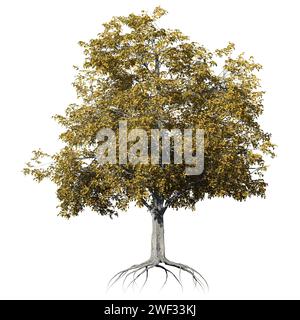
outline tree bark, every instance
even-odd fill
[[[144,286],[148,278],[148,271],[153,268],[157,267],[164,270],[166,278],[163,287],[168,280],[168,274],[172,275],[179,284],[183,288],[181,281],[168,267],[174,267],[191,275],[195,286],[198,284],[203,290],[208,287],[207,282],[199,272],[192,268],[186,265],[168,260],[165,256],[164,224],[164,214],[167,208],[164,204],[164,200],[156,195],[154,195],[151,206],[147,205],[152,217],[152,226],[151,249],[151,257],[142,263],[134,265],[126,269],[119,272],[113,276],[109,282],[109,288],[115,284],[119,280],[123,277],[123,286],[130,275],[133,275],[133,279],[129,281],[128,287],[135,284],[138,278],[145,274]],[[164,267],[160,264],[166,265]]]
[[[165,260],[165,247],[164,232],[164,228],[163,213],[159,212],[160,213],[154,212],[152,214],[152,228],[151,249],[151,260],[153,260],[157,263],[162,262]]]

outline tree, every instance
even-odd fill
[[[78,102],[68,106],[64,115],[53,116],[64,129],[59,138],[64,142],[64,147],[52,156],[40,150],[34,151],[32,159],[25,167],[24,173],[31,175],[39,182],[47,177],[56,184],[61,216],[68,218],[77,215],[87,207],[102,215],[115,216],[128,208],[129,203],[133,202],[139,207],[146,207],[151,214],[153,226],[150,258],[145,262],[131,267],[118,273],[112,280],[112,284],[122,277],[135,276],[130,284],[143,275],[147,278],[149,269],[159,267],[163,269],[167,279],[169,272],[180,282],[178,278],[168,267],[174,267],[189,273],[197,285],[204,285],[205,281],[197,271],[186,265],[168,260],[165,255],[164,228],[164,215],[167,209],[194,208],[197,202],[206,198],[221,197],[231,197],[239,201],[255,196],[265,197],[267,183],[263,180],[266,167],[265,156],[274,156],[274,146],[270,140],[271,135],[263,131],[257,121],[263,110],[263,95],[256,73],[262,66],[255,63],[253,57],[245,58],[244,54],[235,54],[234,44],[230,43],[224,48],[211,52],[178,31],[157,27],[158,19],[167,13],[158,6],[151,15],[144,12],[123,17],[115,17],[103,25],[105,29],[89,42],[79,42],[84,49],[85,61],[81,67],[76,67],[77,73],[74,83],[78,96]],[[118,129],[119,121],[127,121],[128,129],[140,128],[149,133],[151,129],[170,129],[204,128],[205,170],[199,175],[186,175],[186,164],[165,164],[160,156],[157,166],[146,162],[131,164],[126,159],[115,164],[107,163],[100,165],[97,159],[97,151],[100,143],[97,139],[98,130],[109,127],[117,133],[116,146],[122,147]],[[42,160],[48,157],[52,160],[49,165],[41,166]],[[174,156],[174,144],[171,144],[171,157]],[[117,149],[116,158],[121,157],[121,152]]]

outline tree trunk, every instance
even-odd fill
[[[164,233],[164,229],[163,214],[152,213],[152,228],[151,249],[151,260],[153,260],[158,263],[164,261],[165,259],[165,248]]]

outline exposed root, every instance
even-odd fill
[[[169,274],[174,277],[174,278],[183,291],[181,276],[182,271],[186,272],[191,275],[195,287],[200,286],[204,292],[209,288],[207,281],[204,278],[199,272],[192,268],[184,264],[174,262],[165,258],[160,260],[154,259],[150,259],[140,264],[137,264],[130,267],[119,272],[112,277],[108,284],[108,289],[110,289],[114,284],[120,280],[122,280],[122,287],[127,289],[131,286],[133,287],[138,279],[144,275],[145,275],[145,279],[141,288],[142,291],[148,280],[149,274],[149,269],[156,267],[162,269],[165,273],[165,279],[161,289],[164,288],[168,280]],[[165,266],[177,268],[179,270],[179,277],[177,277],[175,273]]]
[[[174,267],[179,269],[179,275],[181,275],[181,271],[184,271],[190,274],[191,275],[194,282],[195,288],[198,284],[203,290],[207,289],[208,291],[209,287],[209,286],[205,278],[196,270],[186,265],[179,263],[173,262],[167,259],[165,259],[164,262],[166,265]]]
[[[124,276],[125,276],[125,278],[123,284],[128,276],[128,275],[145,267],[149,267],[151,265],[151,261],[149,260],[145,262],[140,264],[134,265],[130,267],[119,272],[112,277],[108,284],[108,289],[110,288],[119,280]]]

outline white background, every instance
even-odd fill
[[[73,1],[12,1],[0,1],[0,93],[1,130],[0,283],[0,299],[106,299],[110,298],[229,299],[300,299],[300,275],[299,158],[299,50],[299,1],[170,1],[87,0]],[[35,148],[42,147],[45,151],[54,152],[59,146],[57,139],[60,129],[50,117],[56,113],[62,113],[68,104],[75,101],[75,93],[71,84],[75,74],[72,65],[81,63],[84,55],[77,44],[78,40],[89,40],[102,30],[101,24],[114,15],[125,15],[145,9],[151,11],[158,3],[170,12],[162,21],[162,25],[179,29],[211,50],[225,46],[228,41],[235,42],[238,50],[254,56],[264,67],[261,75],[265,98],[265,112],[261,122],[266,130],[272,132],[277,148],[278,157],[272,161],[266,178],[269,183],[267,199],[251,199],[241,203],[228,199],[207,200],[198,204],[196,212],[185,211],[167,212],[165,218],[167,254],[169,258],[191,265],[202,272],[210,283],[210,292],[205,295],[190,288],[188,279],[184,279],[187,287],[182,294],[172,279],[164,290],[157,291],[163,281],[163,274],[157,269],[150,274],[149,283],[141,294],[130,290],[124,293],[118,288],[105,293],[107,281],[116,271],[149,258],[151,222],[149,214],[144,210],[132,209],[113,220],[87,211],[79,217],[67,221],[57,216],[55,186],[47,182],[39,185],[22,175],[21,170]]]

